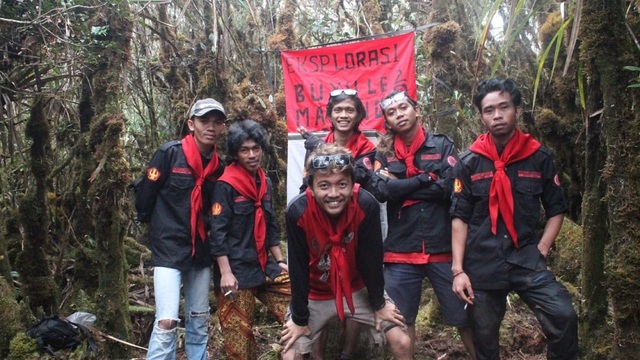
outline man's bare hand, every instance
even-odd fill
[[[394,323],[399,326],[404,327],[404,318],[400,311],[395,304],[387,301],[383,308],[375,312],[375,325],[376,330],[381,331],[381,327],[380,325],[382,321],[388,321]]]
[[[462,272],[454,277],[453,282],[452,289],[458,298],[464,301],[469,305],[473,305],[474,295],[470,281],[466,273]]]
[[[305,336],[309,337],[311,334],[310,328],[307,326],[299,326],[292,321],[294,320],[288,320],[285,324],[282,333],[282,337],[280,343],[288,342],[287,343],[282,353],[286,353],[300,337]]]

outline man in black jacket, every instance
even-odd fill
[[[510,291],[515,291],[534,312],[540,323],[548,342],[547,359],[560,360],[575,360],[578,352],[577,319],[570,295],[547,268],[546,257],[559,232],[567,209],[557,173],[549,150],[545,148],[530,135],[522,133],[517,127],[517,119],[522,113],[521,94],[516,84],[511,79],[488,79],[479,84],[473,100],[480,112],[480,120],[489,132],[481,135],[461,157],[454,170],[455,184],[451,207],[453,260],[451,272],[454,279],[453,290],[458,297],[467,303],[472,324],[474,341],[478,360],[499,360],[499,329],[506,310],[506,297]],[[542,202],[547,220],[541,238],[535,235]]]
[[[227,358],[237,360],[257,360],[256,343],[253,333],[256,299],[260,300],[279,321],[283,322],[290,298],[290,289],[287,272],[288,268],[280,249],[280,235],[272,202],[272,182],[261,167],[262,155],[268,147],[268,134],[260,124],[252,120],[245,120],[231,125],[228,131],[227,152],[233,159],[219,180],[214,191],[211,212],[211,253],[214,260],[214,282],[216,293],[218,315],[222,330]]]
[[[388,132],[378,146],[372,179],[374,196],[381,202],[387,202],[388,234],[384,244],[384,273],[387,292],[398,306],[405,317],[413,345],[416,337],[415,323],[420,303],[423,279],[427,277],[438,299],[445,324],[457,327],[467,351],[474,357],[471,329],[463,304],[451,291],[451,221],[448,213],[453,182],[453,167],[457,160],[457,152],[451,139],[441,134],[427,132],[420,124],[418,103],[403,91],[396,91],[384,98],[380,103]]]
[[[215,141],[225,127],[226,114],[222,104],[211,98],[197,101],[191,108],[188,123],[191,133],[180,141],[171,141],[161,146],[154,155],[136,193],[136,206],[139,222],[150,222],[150,244],[154,269],[154,291],[156,303],[156,318],[146,359],[175,359],[179,312],[181,283],[185,292],[186,354],[189,359],[206,359],[206,350],[208,335],[209,304],[208,300],[211,258],[206,233],[207,225],[203,215],[210,207],[210,199],[216,179],[224,172],[224,165],[216,151]]]

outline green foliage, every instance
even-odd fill
[[[626,70],[638,72],[638,77],[634,78],[629,81],[629,82],[633,83],[630,85],[626,87],[631,88],[639,88],[640,86],[640,67],[636,66],[625,66],[622,68]]]
[[[37,348],[38,349],[36,340],[29,337],[23,332],[19,332],[11,341],[10,344],[10,350],[8,360],[33,360],[40,358]]]

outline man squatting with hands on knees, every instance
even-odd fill
[[[211,253],[214,261],[214,283],[216,292],[218,315],[222,330],[227,359],[240,360],[257,360],[256,341],[252,331],[255,319],[256,298],[282,323],[290,301],[290,289],[287,272],[288,268],[280,249],[280,235],[272,202],[272,182],[261,167],[262,156],[268,148],[268,134],[260,124],[252,120],[244,120],[233,124],[228,128],[227,153],[233,159],[219,180],[214,191],[211,210]]]
[[[336,145],[325,145],[319,147],[312,153],[305,166],[310,186],[291,201],[285,212],[292,294],[291,302],[281,340],[284,344],[283,359],[302,359],[304,354],[309,354],[322,329],[329,320],[337,316],[342,320],[349,318],[379,330],[379,342],[385,336],[395,359],[410,359],[410,339],[406,332],[402,315],[392,301],[385,296],[382,268],[382,241],[379,204],[372,195],[355,183],[353,159],[348,150]]]
[[[360,184],[361,188],[371,191],[371,178],[376,149],[374,144],[360,131],[359,126],[366,117],[366,110],[355,89],[337,89],[331,91],[326,107],[326,115],[331,124],[329,133],[322,139],[308,131],[302,126],[297,129],[305,140],[304,146],[306,150],[305,161],[309,158],[310,154],[319,146],[326,144],[336,144],[347,148],[351,153],[354,159],[355,177],[354,182]],[[360,328],[359,323],[346,319],[344,326],[344,337],[340,360],[346,360],[350,359],[356,347]],[[328,330],[324,330],[319,340],[314,343],[312,355],[315,360],[324,360],[324,349],[327,343]],[[301,188],[302,192],[307,188],[308,180],[305,175]]]
[[[575,360],[578,353],[577,318],[570,294],[547,268],[546,257],[560,230],[567,208],[551,153],[530,135],[522,133],[517,127],[517,120],[522,114],[522,102],[520,90],[511,79],[493,79],[484,80],[479,84],[473,100],[480,113],[480,120],[488,132],[481,135],[461,157],[454,169],[455,181],[451,207],[453,260],[451,270],[454,278],[453,290],[458,297],[467,303],[472,326],[475,349],[479,360],[499,360],[499,330],[506,308],[506,296],[514,290],[532,310],[540,323],[548,342],[547,358],[555,360]],[[541,238],[536,235],[541,203],[547,220]]]

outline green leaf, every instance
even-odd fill
[[[636,71],[640,71],[640,67],[636,66],[624,66],[623,69],[627,70]]]

